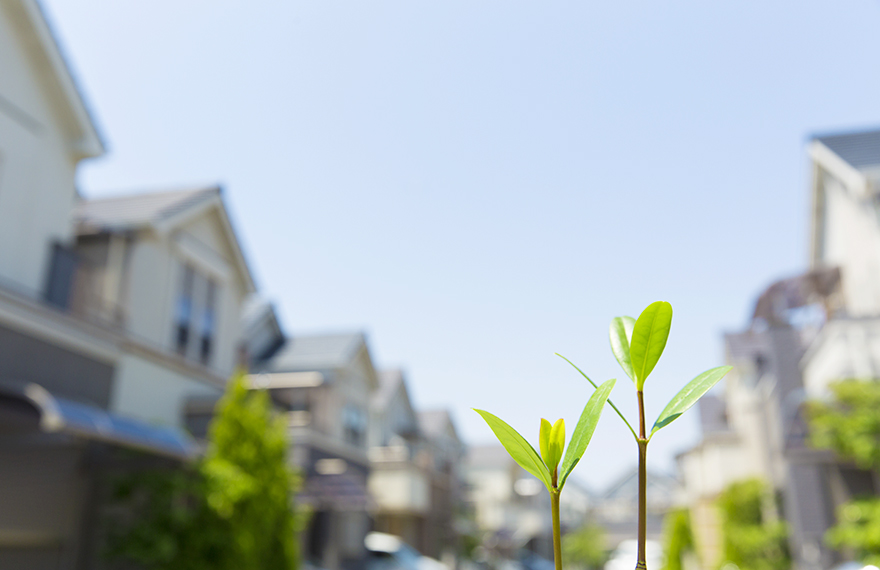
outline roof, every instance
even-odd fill
[[[378,373],[379,387],[372,399],[372,404],[378,409],[384,409],[389,404],[396,393],[404,386],[405,391],[403,371],[397,369],[383,370]]]
[[[219,196],[220,188],[216,186],[157,192],[142,193],[81,201],[74,210],[73,217],[80,233],[93,233],[98,231],[139,229],[159,224],[190,208]]]
[[[636,500],[638,491],[638,467],[634,466],[621,474],[621,476],[611,484],[601,494],[602,500],[614,500],[619,499]],[[676,490],[680,486],[680,482],[674,477],[664,473],[653,471],[649,469],[647,472],[647,480],[649,488],[654,491],[655,494],[659,493],[671,496]],[[664,497],[656,497],[661,499]]]
[[[365,338],[363,333],[353,333],[331,334],[304,336],[297,336],[289,340],[266,364],[266,372],[287,372],[337,369],[346,366],[357,354],[361,347],[365,345]]]
[[[875,129],[866,131],[821,135],[813,137],[853,167],[860,170],[880,166],[880,130]]]
[[[456,439],[459,439],[451,415],[448,410],[443,409],[429,410],[418,412],[418,420],[421,431],[430,439],[443,436],[445,433],[448,426],[455,435]]]
[[[162,426],[117,414],[96,407],[54,396],[39,384],[4,381],[0,383],[0,401],[4,407],[4,417],[14,422],[19,429],[32,430],[47,433],[64,433],[79,437],[184,460],[196,458],[200,452],[198,445],[185,431],[171,426]]]
[[[218,215],[232,253],[232,262],[243,278],[246,290],[250,292],[256,291],[256,285],[223,201],[221,187],[215,185],[167,191],[139,193],[98,199],[82,199],[74,209],[73,218],[79,235],[109,232],[120,232],[151,228],[160,234],[168,232],[191,219],[213,208]]]

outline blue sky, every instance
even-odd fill
[[[799,271],[807,265],[808,176],[805,142],[810,133],[880,125],[876,35],[880,4],[874,0],[749,2],[641,1],[592,2],[316,0],[282,2],[45,0],[46,7],[106,140],[108,155],[80,168],[79,185],[87,197],[218,182],[224,185],[229,207],[262,292],[276,302],[289,333],[365,330],[378,366],[405,368],[415,402],[422,407],[450,406],[468,443],[490,443],[492,434],[470,407],[489,409],[536,441],[539,417],[565,417],[571,429],[592,390],[553,352],[569,356],[597,380],[620,377],[612,398],[632,416],[636,395],[608,349],[607,328],[612,316],[637,313],[654,299],[671,301],[676,311],[667,351],[645,388],[650,422],[678,388],[700,371],[722,363],[721,333],[744,327],[756,293],[773,280]],[[636,448],[622,423],[607,413],[575,474],[592,487],[600,487],[637,462]],[[673,455],[697,440],[696,413],[692,411],[653,439],[648,465],[671,470]]]

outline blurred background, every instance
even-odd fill
[[[549,500],[538,482],[512,462],[471,407],[490,410],[535,442],[540,418],[565,418],[571,431],[593,388],[555,353],[566,355],[596,381],[620,378],[611,399],[632,419],[636,398],[608,349],[608,322],[665,299],[676,309],[669,345],[646,388],[648,422],[697,372],[726,363],[735,368],[703,401],[653,440],[649,457],[649,569],[698,570],[855,569],[880,562],[880,389],[880,82],[873,57],[880,4],[872,0],[713,4],[465,2],[277,2],[0,0],[0,568],[239,568],[543,570],[551,564]],[[607,413],[562,498],[567,566],[613,570],[632,564],[637,512],[636,448],[622,423]]]

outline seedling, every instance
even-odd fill
[[[582,413],[563,457],[563,449],[565,445],[565,425],[561,418],[552,425],[545,419],[541,419],[539,434],[540,456],[528,441],[504,421],[488,412],[475,409],[484,419],[513,459],[524,469],[544,483],[550,494],[555,566],[557,570],[562,570],[559,502],[561,492],[568,477],[582,457],[589,443],[600,417],[605,404],[616,381],[612,378],[598,387],[588,401]]]
[[[692,380],[667,404],[654,423],[650,433],[646,433],[643,391],[645,382],[659,360],[666,346],[672,319],[672,306],[666,302],[655,302],[648,306],[636,320],[630,317],[618,317],[612,320],[609,333],[612,351],[621,367],[633,381],[636,389],[639,417],[639,430],[638,434],[617,407],[608,399],[609,404],[628,427],[638,445],[639,453],[639,502],[637,570],[646,570],[645,554],[646,534],[646,454],[648,444],[657,431],[668,425],[692,406],[725,375],[732,369],[729,365],[706,370]],[[567,358],[559,355],[575,368],[596,388],[595,383]]]

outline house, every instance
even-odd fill
[[[431,512],[431,482],[428,470],[429,457],[423,443],[417,414],[413,407],[403,373],[399,370],[384,370],[379,375],[379,388],[372,396],[370,410],[371,420],[369,437],[370,443],[369,454],[372,469],[369,478],[369,490],[375,502],[374,530],[398,536],[422,553],[426,554],[427,519]]]
[[[699,550],[705,566],[720,562],[720,532],[712,504],[722,488],[736,480],[757,475],[777,490],[782,507],[769,515],[784,515],[789,525],[789,544],[796,567],[802,570],[829,568],[844,556],[830,549],[823,537],[834,523],[836,507],[860,494],[876,494],[873,475],[837,459],[828,451],[810,448],[802,404],[810,399],[827,397],[829,383],[843,378],[880,378],[880,192],[880,130],[813,136],[807,149],[811,160],[810,266],[803,274],[776,281],[759,296],[748,329],[725,336],[726,360],[735,367],[725,380],[725,393],[720,403],[709,400],[700,403],[701,412],[708,413],[706,406],[717,407],[715,428],[705,429],[702,441],[680,457]]]
[[[632,467],[615,480],[600,494],[596,497],[590,513],[597,525],[605,531],[607,548],[614,549],[624,540],[636,538],[638,529],[638,467]],[[647,540],[661,540],[663,519],[668,511],[678,503],[681,490],[681,483],[672,476],[660,472],[648,471],[647,476]]]
[[[447,409],[432,409],[418,412],[418,422],[422,435],[427,458],[427,468],[430,485],[430,509],[426,520],[423,544],[424,554],[446,561],[450,567],[454,567],[453,563],[460,550],[460,535],[463,524],[463,516],[464,482],[462,477],[461,466],[466,456],[466,447],[459,436],[451,415]]]
[[[255,286],[229,221],[219,188],[199,188],[98,200],[85,200],[74,188],[78,162],[104,154],[104,147],[85,104],[37,2],[33,0],[0,0],[0,163],[0,489],[0,569],[67,569],[96,567],[100,562],[100,517],[110,475],[141,466],[175,464],[195,456],[200,448],[186,432],[188,401],[218,397],[239,359],[241,304]]]
[[[550,518],[550,497],[543,484],[517,464],[502,446],[498,445],[468,447],[463,474],[466,487],[464,500],[474,519],[475,526],[483,536],[482,545],[503,557],[514,557],[520,549],[527,548],[548,559],[552,559],[552,522]]]
[[[387,370],[380,373],[380,385],[371,402],[370,455],[372,470],[369,481],[369,489],[375,502],[374,530],[399,536],[424,555],[444,560],[453,568],[458,552],[458,527],[462,494],[459,465],[464,456],[464,449],[448,410],[415,411],[411,402],[404,373],[399,370]]]
[[[371,467],[368,454],[369,403],[379,388],[379,381],[365,337],[359,333],[296,336],[287,340],[267,358],[253,360],[251,379],[254,388],[267,389],[278,406],[285,411],[290,429],[293,462],[305,476],[305,484],[297,499],[313,509],[308,528],[303,534],[303,554],[309,561],[329,570],[355,568],[362,564],[366,555],[364,539],[369,528],[369,509],[373,507],[366,487]],[[272,320],[256,310],[263,323],[271,325]]]

